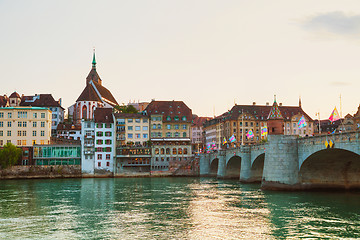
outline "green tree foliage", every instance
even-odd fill
[[[114,108],[122,113],[138,113],[138,110],[132,105],[127,105],[129,106],[124,105],[120,106],[118,105],[114,107]]]
[[[7,167],[15,165],[21,156],[22,154],[22,150],[11,143],[6,143],[8,144],[4,145],[3,149],[0,150],[0,164],[2,168],[7,168]]]

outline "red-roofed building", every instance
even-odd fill
[[[177,161],[187,160],[192,157],[191,142],[191,136],[192,110],[182,101],[152,101],[147,107],[144,112],[150,117],[150,136],[153,147],[152,162],[151,166],[153,171],[161,171],[168,170],[170,160]]]
[[[191,135],[192,149],[194,153],[199,153],[202,148],[203,150],[205,141],[204,142],[203,127],[204,122],[208,121],[213,118],[207,117],[198,117],[197,115],[193,115],[193,121],[191,127]]]
[[[261,129],[265,127],[269,128],[268,123],[271,121],[283,121],[282,126],[277,125],[278,131],[285,135],[312,136],[314,132],[314,120],[301,108],[301,101],[299,101],[299,106],[283,106],[282,103],[276,104],[278,111],[272,112],[273,107],[268,104],[264,105],[256,105],[256,102],[251,105],[235,105],[232,109],[218,117],[217,116],[218,121],[211,120],[204,123],[205,136],[209,136],[208,132],[215,126],[219,126],[223,124],[222,136],[220,137],[206,139],[206,144],[211,144],[215,141],[217,148],[221,148],[221,142],[224,138],[228,141],[233,134],[236,140],[236,141],[229,145],[234,146],[238,146],[242,144],[254,144],[261,141],[262,138],[261,133]],[[307,124],[304,128],[298,129],[298,122],[303,115]],[[251,129],[255,136],[250,138],[246,136],[246,135]],[[276,130],[271,128],[267,130],[270,135],[272,130]],[[279,120],[281,115],[283,120]]]
[[[112,108],[118,104],[117,102],[109,90],[102,85],[102,81],[96,70],[95,51],[93,57],[92,68],[86,79],[86,86],[76,101],[74,105],[70,106],[68,110],[69,114],[72,118],[75,124],[80,125],[81,123],[81,119],[93,119],[95,108]]]

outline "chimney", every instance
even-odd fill
[[[59,98],[58,102],[61,107],[62,104],[62,98]]]
[[[266,106],[269,106],[269,102],[266,102]]]
[[[253,102],[253,105],[256,105],[256,102]]]
[[[282,106],[282,103],[279,103],[279,106]]]

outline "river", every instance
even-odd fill
[[[68,179],[4,180],[0,181],[0,239],[197,239],[300,239],[360,239],[360,192],[281,192],[261,191],[258,184],[242,184],[234,180],[219,180],[207,178],[108,178],[106,179]]]

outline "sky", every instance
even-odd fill
[[[172,100],[183,100],[198,116],[210,116],[219,115],[232,108],[233,104],[272,104],[275,94],[277,102],[296,107],[301,96],[303,109],[313,118],[318,118],[315,114],[319,112],[322,119],[328,118],[335,106],[343,115],[356,113],[360,102],[360,5],[358,1],[318,0],[272,0],[163,0],[93,1],[87,0],[67,1],[0,0],[0,68],[1,74],[0,93],[9,95],[15,91],[27,95],[50,93],[57,99],[62,98],[62,105],[66,108],[75,103],[85,86],[85,79],[91,68],[93,49],[96,49],[97,70],[105,87],[109,89],[120,104],[131,101]]]

